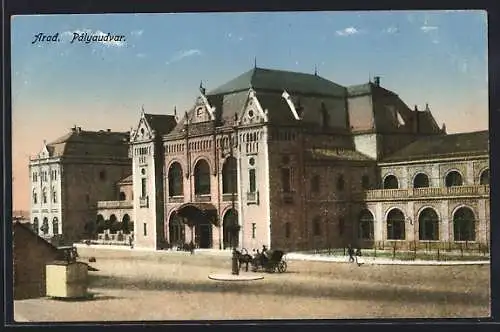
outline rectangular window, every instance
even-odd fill
[[[254,169],[250,169],[249,172],[249,189],[252,193],[256,192],[256,170]]]
[[[285,224],[285,237],[288,238],[290,237],[290,232],[291,234],[290,227],[290,223],[288,222],[286,223]]]
[[[146,178],[142,178],[141,181],[141,198],[145,198],[147,195],[147,184],[146,180],[147,180]]]
[[[252,238],[255,239],[256,235],[256,223],[252,223]]]
[[[56,191],[53,191],[52,193],[53,203],[57,203],[57,198]]]
[[[281,169],[281,173],[282,187],[284,192],[291,192],[291,169],[289,168],[283,168]]]
[[[143,223],[143,234],[146,238],[147,234],[147,224],[145,223]]]
[[[318,175],[314,175],[311,180],[311,192],[315,193],[319,193],[320,189],[320,177]]]

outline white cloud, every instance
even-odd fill
[[[75,33],[80,35],[84,35],[86,33],[85,39],[95,36],[99,37],[103,37],[108,35],[108,33],[104,33],[103,31],[99,30],[94,31],[90,29],[84,29],[82,30],[66,31],[61,34],[63,39],[67,40],[72,41]],[[124,37],[121,41],[110,40],[92,41],[92,44],[98,43],[110,47],[122,47],[126,46],[126,42]],[[111,36],[116,36],[112,32]]]
[[[171,63],[179,61],[187,57],[195,56],[197,55],[201,55],[202,53],[200,50],[196,49],[191,49],[189,50],[181,51],[177,53],[171,58],[167,61],[166,62],[167,65],[171,64]]]
[[[394,34],[399,32],[399,28],[392,26],[387,28],[383,31],[386,33],[390,34]]]
[[[142,58],[146,57],[146,54],[142,53],[137,53],[136,56],[140,58]]]
[[[131,32],[132,37],[133,36],[138,37],[142,36],[142,35],[144,31],[145,30],[135,30]]]
[[[435,31],[439,29],[438,28],[437,26],[432,26],[424,25],[423,27],[422,25],[420,29],[424,32],[427,33],[431,31]]]
[[[346,36],[353,35],[359,33],[359,32],[356,28],[351,26],[352,27],[348,27],[342,30],[337,30],[336,33],[337,35],[342,36]]]

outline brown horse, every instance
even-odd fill
[[[241,270],[242,265],[245,264],[245,271],[248,272],[249,264],[250,263],[252,262],[253,258],[250,254],[249,256],[247,249],[244,248],[240,251],[236,250],[237,258],[238,256],[239,267]]]

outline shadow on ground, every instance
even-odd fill
[[[284,279],[282,283],[248,282],[240,282],[236,283],[212,281],[207,279],[194,282],[179,280],[140,279],[136,278],[113,277],[98,275],[89,275],[90,288],[116,289],[179,292],[234,293],[260,295],[274,295],[292,297],[327,298],[351,300],[386,301],[393,301],[411,303],[445,304],[449,303],[480,306],[489,305],[490,301],[488,294],[476,293],[463,293],[448,291],[423,289],[404,287],[384,287],[380,285],[373,284],[369,286],[357,283],[335,287],[316,284],[312,283],[307,285],[294,283],[289,283]]]

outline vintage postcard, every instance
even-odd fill
[[[138,321],[490,317],[490,190],[488,105],[487,20],[485,11],[428,11],[326,12],[286,12],[60,15],[15,16],[11,18],[13,195],[14,313],[15,322],[131,322]]]

